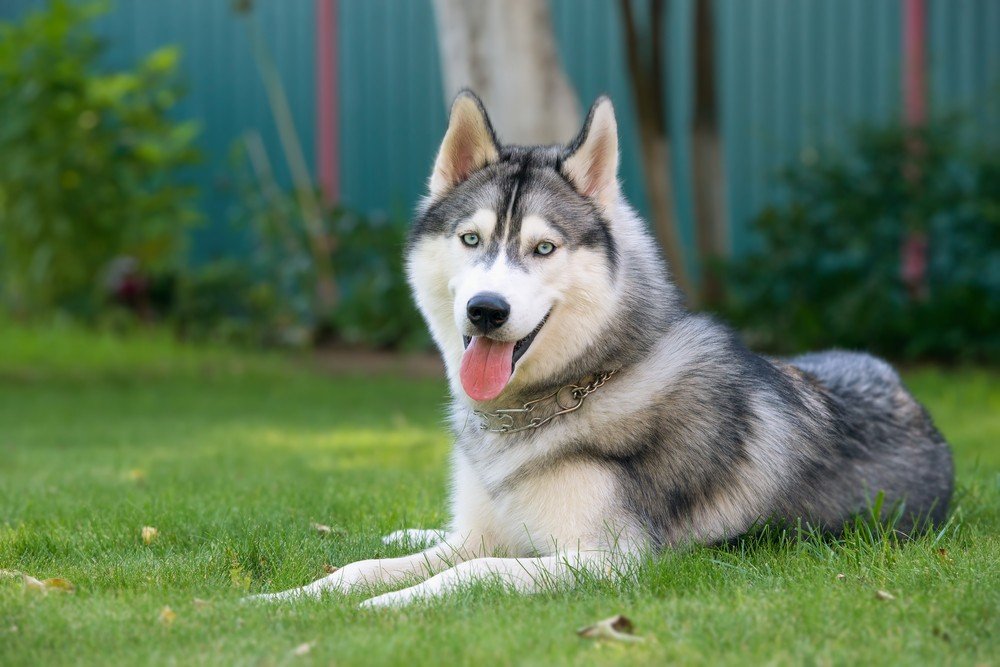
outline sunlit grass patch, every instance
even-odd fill
[[[990,664],[1000,650],[996,637],[1000,596],[1000,376],[992,371],[919,369],[906,376],[957,450],[958,492],[948,529],[903,541],[860,524],[838,536],[756,534],[723,546],[690,548],[650,558],[620,583],[582,575],[575,587],[559,586],[533,597],[515,596],[489,583],[401,612],[362,612],[360,594],[278,606],[241,605],[244,594],[298,586],[352,560],[404,554],[403,547],[383,545],[380,536],[402,527],[440,527],[447,520],[447,464],[450,442],[444,428],[444,381],[326,376],[312,371],[301,360],[203,348],[189,350],[157,334],[121,341],[75,331],[7,329],[0,336],[17,353],[0,357],[0,568],[73,581],[76,593],[33,594],[15,580],[0,580],[0,664],[285,664],[300,644],[313,642],[305,661],[342,664],[857,664]],[[643,642],[617,645],[578,638],[576,629],[617,613],[631,617]],[[143,526],[156,528],[155,539],[143,540]],[[173,620],[160,620],[169,605]]]

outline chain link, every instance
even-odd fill
[[[528,402],[519,408],[500,409],[490,412],[474,410],[474,414],[481,419],[480,429],[485,431],[496,433],[513,433],[538,428],[559,416],[575,411],[581,407],[585,399],[605,384],[617,371],[614,370],[598,374],[592,381],[584,385],[566,385],[546,396]],[[546,416],[531,416],[537,406],[554,398],[558,410]],[[515,417],[532,417],[521,426],[515,426]]]

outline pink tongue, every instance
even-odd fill
[[[478,401],[491,400],[500,394],[508,382],[512,372],[512,356],[515,343],[498,341],[483,337],[473,337],[462,358],[460,369],[460,378],[464,389],[471,398]]]

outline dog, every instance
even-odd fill
[[[406,253],[407,279],[444,360],[453,399],[449,419],[456,438],[452,464],[451,527],[445,531],[397,530],[386,541],[431,544],[413,556],[358,561],[302,588],[261,597],[275,600],[334,591],[349,593],[377,585],[396,589],[363,602],[366,607],[396,606],[445,594],[471,582],[489,580],[526,593],[573,580],[583,572],[615,577],[650,550],[727,541],[768,520],[838,531],[853,517],[878,507],[902,534],[945,519],[954,483],[951,449],[889,364],[866,354],[833,350],[780,361],[751,353],[732,331],[709,317],[688,311],[645,224],[623,199],[618,180],[618,134],[613,104],[604,96],[593,103],[580,134],[567,147],[502,145],[479,98],[466,90],[456,97],[424,200],[412,225]]]

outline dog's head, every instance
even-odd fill
[[[453,385],[475,401],[490,401],[521,386],[536,384],[557,374],[593,342],[613,313],[616,266],[619,258],[613,221],[619,205],[617,126],[612,102],[603,96],[595,102],[578,137],[567,146],[502,146],[478,97],[465,91],[456,98],[430,180],[430,192],[411,231],[407,265],[408,275],[419,305],[444,356]]]

